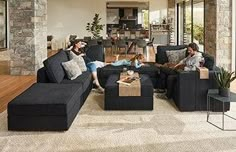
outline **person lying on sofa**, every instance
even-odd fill
[[[162,89],[161,87],[158,91],[159,92],[166,92],[163,90],[167,88],[167,79],[169,75],[175,75],[177,74],[177,70],[180,69],[186,71],[194,71],[198,68],[196,67],[200,67],[200,62],[202,59],[202,55],[199,51],[199,48],[197,44],[195,43],[190,43],[188,46],[188,55],[187,57],[183,59],[177,64],[176,65],[167,63],[162,65],[163,64],[156,64],[157,67],[160,67],[160,76]],[[167,98],[171,93],[170,91],[168,94],[167,92]],[[168,89],[166,90],[170,90],[172,89]]]
[[[92,61],[87,57],[82,48],[85,47],[86,43],[82,42],[78,40],[75,40],[72,48],[71,49],[72,52],[77,55],[82,56],[86,64],[86,66],[88,69],[92,74],[92,76],[94,80],[94,84],[96,85],[99,92],[102,93],[104,92],[104,90],[101,86],[98,80],[97,73],[97,68],[105,66],[105,63],[100,61]]]
[[[132,58],[129,60],[125,59],[121,60],[118,60],[110,64],[113,66],[119,66],[123,65],[130,66],[132,65],[136,67],[136,68],[140,68],[140,67],[145,65],[143,62],[144,57],[142,54],[138,54],[136,55]]]

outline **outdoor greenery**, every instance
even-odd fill
[[[193,27],[193,35],[194,39],[196,39],[199,43],[200,44],[204,44],[204,28],[202,24],[194,24]]]
[[[149,11],[147,10],[143,10],[143,25],[144,29],[148,29],[149,27]]]
[[[193,26],[193,39],[197,40],[199,43],[200,44],[204,44],[204,25],[199,23],[197,24],[198,23],[194,23]],[[187,11],[186,14],[186,33],[189,33],[190,35],[191,31],[191,15],[190,11]]]
[[[105,26],[104,24],[100,24],[101,17],[100,19],[99,14],[96,13],[93,19],[93,22],[91,23],[87,23],[86,29],[87,31],[92,33],[94,39],[100,38],[101,36],[100,34],[103,29],[104,25]]]
[[[230,88],[230,83],[236,79],[235,72],[230,72],[226,70],[222,67],[219,72],[215,72],[215,76],[217,83],[220,88]]]

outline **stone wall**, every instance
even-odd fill
[[[11,75],[32,75],[36,74],[38,68],[42,67],[42,61],[47,58],[47,43],[46,39],[47,35],[47,27],[46,29],[47,19],[46,17],[47,13],[47,0],[9,0],[9,16],[10,36],[9,41],[10,39],[9,49],[10,47],[11,66],[10,71]]]
[[[168,11],[167,13],[168,23],[170,23],[170,40],[169,38],[170,45],[172,45],[176,44],[175,33],[175,7],[176,3],[175,5],[175,0],[168,0]]]
[[[223,67],[229,70],[231,70],[231,66],[232,58],[231,60],[232,48],[232,1],[230,0],[205,0],[205,9],[206,7],[205,14],[205,48],[206,52],[207,52],[215,57],[217,66]]]

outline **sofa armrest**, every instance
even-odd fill
[[[174,100],[176,104],[176,105],[180,110],[181,111],[196,111],[196,110],[200,111],[207,110],[207,93],[208,89],[216,89],[218,88],[217,83],[215,79],[214,70],[210,70],[209,73],[209,79],[200,79],[200,73],[197,71],[183,71],[178,73],[177,78],[177,83],[175,87]],[[223,107],[219,105],[213,105],[210,107],[214,107],[213,110],[218,111],[220,111],[219,107]],[[226,111],[229,109],[229,105],[226,105],[225,110]]]
[[[40,68],[37,72],[37,83],[49,83],[49,80],[46,72],[46,68],[44,67]]]
[[[197,71],[180,71],[182,72],[178,72],[177,77],[177,81],[176,85],[174,98],[175,100],[176,105],[179,109],[181,111],[191,111],[195,110],[195,106],[196,90],[196,81]]]
[[[199,79],[200,75],[198,72],[197,75],[195,82],[196,80],[196,89],[197,93],[196,97],[195,101],[196,99],[196,110],[207,110],[207,95],[208,89],[218,89],[218,87],[217,83],[215,79],[215,71],[211,70],[209,70],[209,79]]]

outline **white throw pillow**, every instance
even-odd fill
[[[70,52],[69,56],[71,57],[69,57],[72,61],[72,59],[75,60],[75,61],[78,65],[82,72],[87,71],[87,68],[84,60],[82,56],[79,56],[74,53],[71,51]]]
[[[82,72],[78,65],[75,61],[76,60],[69,60],[71,61],[63,62],[62,61],[62,65],[66,72],[67,76],[70,80],[74,80],[75,79],[80,75],[82,74]]]
[[[171,63],[177,64],[178,63],[183,59],[184,59],[186,55],[186,50],[187,50],[185,47],[184,49],[176,50],[172,50],[166,51],[167,59],[168,57],[168,62]]]

